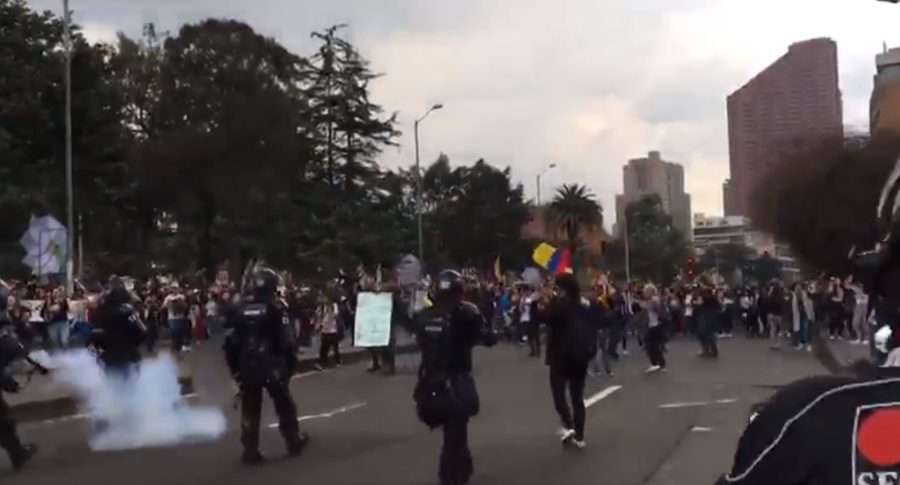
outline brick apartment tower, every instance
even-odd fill
[[[731,178],[723,184],[724,215],[749,215],[751,194],[758,183],[764,182],[767,171],[781,161],[813,148],[818,142],[828,139],[841,139],[843,135],[841,94],[839,88],[837,46],[831,39],[818,38],[792,44],[784,55],[727,98],[730,168]]]

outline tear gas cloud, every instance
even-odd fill
[[[162,353],[159,357],[146,359],[127,377],[106,373],[92,352],[80,349],[49,356],[45,354],[34,356],[53,370],[51,377],[74,392],[84,413],[88,413],[94,423],[89,441],[90,447],[95,450],[119,450],[177,445],[182,443],[213,440],[225,433],[226,423],[222,411],[216,408],[191,406],[182,400],[178,378],[178,367],[171,355]]]

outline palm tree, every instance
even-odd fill
[[[550,219],[557,228],[565,233],[569,249],[574,257],[577,248],[579,236],[582,230],[588,228],[595,228],[603,224],[603,211],[601,205],[595,200],[595,196],[586,186],[578,184],[564,184],[557,192],[549,208]]]

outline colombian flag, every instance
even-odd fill
[[[571,269],[571,252],[567,249],[558,249],[546,243],[542,243],[533,251],[533,260],[539,265],[555,275],[561,274],[567,272]]]

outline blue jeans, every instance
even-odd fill
[[[47,343],[47,348],[58,349],[64,349],[68,347],[70,332],[69,321],[57,321],[49,324],[47,328],[48,332],[49,340]]]
[[[811,344],[810,337],[810,321],[805,316],[800,318],[800,326],[799,330],[793,333],[793,343],[795,346],[802,345],[807,345]]]

